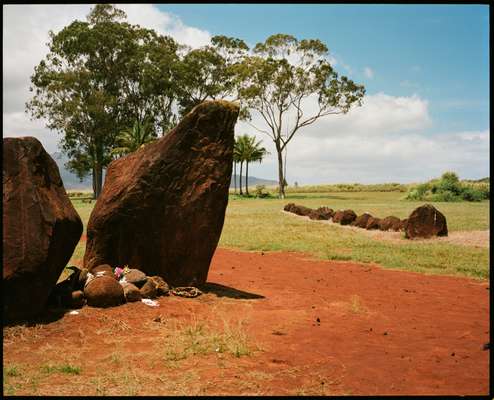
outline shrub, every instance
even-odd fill
[[[421,200],[430,201],[442,201],[447,202],[462,201],[480,201],[490,198],[490,184],[485,182],[460,181],[458,175],[453,172],[445,172],[440,179],[433,179],[428,182],[409,187],[410,188],[405,199],[417,201]]]
[[[256,197],[263,198],[269,197],[271,195],[267,192],[265,192],[265,185],[256,185],[255,194]]]

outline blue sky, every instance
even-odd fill
[[[490,142],[489,109],[489,9],[487,5],[424,5],[242,4],[116,4],[127,13],[129,22],[153,29],[182,43],[197,48],[208,44],[212,36],[219,34],[241,38],[251,46],[276,33],[289,33],[298,38],[318,38],[327,45],[336,71],[366,86],[364,104],[343,116],[335,115],[324,118],[299,132],[289,144],[287,178],[289,183],[309,184],[354,182],[367,183],[390,182],[418,182],[434,178],[449,170],[457,172],[461,178],[476,179],[489,176]],[[58,151],[59,134],[49,131],[42,120],[31,121],[24,111],[24,103],[30,98],[29,79],[35,67],[46,54],[49,30],[56,32],[76,19],[84,21],[92,6],[88,4],[64,5],[42,5],[28,4],[4,6],[3,23],[3,136],[36,136],[50,153]],[[276,154],[271,140],[243,122],[237,122],[236,134],[255,134],[271,153],[261,164],[256,163],[249,167],[250,175],[277,180]]]
[[[489,63],[488,54],[489,10],[487,5],[334,5],[330,4],[290,5],[246,4],[242,5],[212,4],[195,5],[189,4],[159,5],[161,10],[177,14],[185,24],[208,30],[212,35],[221,34],[240,38],[251,44],[265,40],[270,34],[287,33],[299,38],[320,38],[352,71],[337,68],[341,74],[348,75],[356,81],[365,83],[368,94],[382,92],[397,96],[407,96],[415,93],[428,98],[431,102],[430,111],[435,123],[431,130],[483,130],[489,125]],[[375,73],[373,79],[367,79],[361,70],[368,65]]]

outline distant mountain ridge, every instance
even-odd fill
[[[68,160],[66,156],[60,152],[56,152],[50,155],[58,166],[63,183],[66,190],[92,190],[92,179],[91,175],[86,176],[82,181],[73,173],[66,169],[65,164]],[[255,176],[249,176],[248,183],[250,187],[254,187],[257,185],[273,186],[277,185],[277,181],[254,177]],[[234,176],[232,176],[230,188],[234,188]],[[245,175],[242,178],[242,186],[245,187]],[[237,189],[239,186],[239,180],[238,175],[234,175],[237,177]],[[103,180],[105,175],[105,170],[103,173]]]

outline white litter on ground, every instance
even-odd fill
[[[78,315],[79,313],[79,311],[75,310],[73,310],[68,313],[71,315]]]
[[[156,301],[149,299],[141,299],[142,302],[147,305],[153,307],[158,307],[159,305],[160,304]]]

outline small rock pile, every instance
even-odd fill
[[[429,238],[433,236],[447,236],[448,233],[446,219],[442,213],[441,213],[430,204],[426,204],[415,209],[408,218],[401,220],[397,217],[393,216],[389,216],[381,219],[366,212],[358,217],[354,211],[349,209],[336,211],[327,207],[321,207],[316,210],[303,206],[290,203],[284,206],[284,211],[290,212],[302,216],[307,216],[313,220],[332,220],[336,223],[358,227],[368,230],[395,231],[405,231],[405,238]]]
[[[50,295],[48,303],[49,307],[70,308],[80,308],[85,305],[103,308],[117,306],[129,302],[135,302],[144,299],[154,299],[160,296],[166,296],[170,293],[183,296],[185,292],[192,293],[191,288],[171,288],[161,276],[148,276],[137,268],[113,268],[106,263],[93,268],[90,273],[87,269],[73,266],[69,267],[73,272],[68,278],[57,284]],[[194,297],[201,294],[200,289],[194,288],[193,294],[184,297]]]

